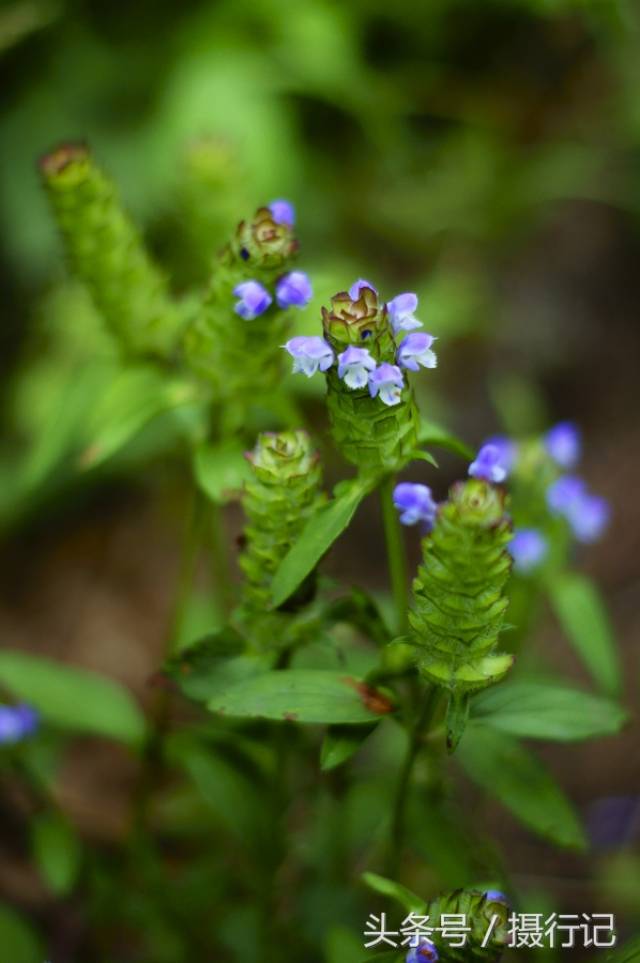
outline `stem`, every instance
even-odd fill
[[[399,633],[405,632],[407,626],[408,598],[408,586],[406,556],[401,526],[393,502],[393,492],[395,485],[395,476],[390,476],[385,479],[380,488],[383,522],[390,580],[396,616],[396,627]]]
[[[440,699],[440,690],[434,685],[426,694],[420,710],[415,719],[409,735],[406,754],[400,772],[394,798],[391,823],[387,869],[387,875],[393,878],[397,875],[404,846],[406,823],[406,803],[415,764],[424,736],[434,718]]]
[[[227,617],[233,605],[234,597],[234,591],[229,570],[223,526],[223,515],[220,505],[212,504],[208,507],[209,515],[209,535],[211,566],[211,572],[213,580],[213,588],[217,605],[223,620]]]

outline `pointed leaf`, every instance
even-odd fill
[[[427,906],[427,901],[423,899],[404,886],[390,879],[371,872],[365,872],[361,878],[366,885],[375,892],[386,897],[394,900],[410,913],[423,914]]]
[[[454,435],[445,428],[434,422],[423,419],[420,426],[419,433],[419,443],[438,447],[458,455],[467,460],[471,461],[474,456],[474,451],[463,441]]]
[[[321,749],[320,766],[324,772],[335,768],[352,757],[361,747],[375,728],[375,725],[352,726],[334,725],[329,727],[325,735]]]
[[[33,852],[35,861],[43,878],[54,894],[61,896],[66,895],[73,887],[80,869],[82,854],[80,842],[74,830],[62,816],[56,813],[46,813],[36,817],[31,826]]]

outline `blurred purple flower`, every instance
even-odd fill
[[[350,346],[338,356],[338,375],[350,389],[362,389],[369,383],[370,373],[376,368],[376,363],[367,349]]]
[[[484,441],[484,445],[491,445],[499,449],[500,454],[499,458],[499,462],[506,472],[509,475],[515,463],[518,452],[518,444],[506,435],[495,435],[488,438]]]
[[[385,362],[378,366],[369,376],[369,390],[372,397],[379,396],[383,403],[388,406],[393,406],[401,402],[401,392],[404,384],[402,372],[399,367]]]
[[[418,305],[418,298],[415,293],[407,292],[397,296],[387,303],[387,308],[393,329],[396,334],[401,330],[410,331],[422,326],[421,322],[415,318],[414,313]]]
[[[353,283],[349,289],[349,296],[353,302],[358,299],[363,288],[368,288],[376,294],[378,293],[376,288],[370,281],[363,279],[359,279]]]
[[[498,902],[511,906],[510,901],[508,897],[501,891],[497,890],[487,890],[484,894],[485,900],[492,902]]]
[[[547,540],[541,532],[532,528],[515,529],[512,539],[507,547],[514,561],[514,569],[524,574],[528,573],[539,567],[547,555],[549,547]]]
[[[293,226],[295,222],[295,209],[292,203],[284,199],[276,199],[268,205],[275,223]]]
[[[284,309],[292,306],[299,307],[303,307],[307,305],[311,299],[312,295],[312,287],[308,276],[305,272],[297,271],[293,271],[279,278],[276,285],[276,299],[279,306]]]
[[[293,373],[302,373],[309,377],[315,374],[318,370],[323,371],[327,370],[334,362],[334,357],[332,349],[324,339],[318,336],[298,336],[289,340],[284,346],[287,351],[294,359],[293,368]]]
[[[406,963],[436,963],[439,959],[439,954],[434,944],[429,939],[422,939],[418,946],[411,948],[406,955]]]
[[[435,352],[430,349],[435,339],[432,335],[421,332],[414,332],[407,335],[400,344],[397,354],[397,359],[400,366],[417,372],[420,366],[427,368],[435,368],[437,364],[437,358]]]
[[[564,516],[568,521],[577,540],[586,543],[592,543],[602,535],[610,520],[610,506],[606,499],[588,492],[585,482],[577,476],[561,476],[547,490],[547,503],[552,512]]]
[[[35,732],[39,723],[38,713],[30,706],[25,704],[17,705],[0,705],[0,744],[15,744]]]
[[[401,512],[400,517],[401,523],[408,526],[413,525],[419,522],[424,522],[429,531],[433,525],[437,510],[437,505],[433,498],[431,489],[426,485],[415,483],[406,482],[396,485],[393,494],[394,505]]]
[[[580,433],[576,425],[568,420],[559,423],[550,429],[544,437],[544,444],[548,453],[559,466],[566,469],[572,469],[579,459],[581,451],[581,438]]]
[[[272,302],[271,296],[265,288],[258,282],[254,280],[251,280],[241,283],[233,289],[233,294],[240,299],[234,307],[235,312],[245,320],[252,320],[266,311]]]
[[[502,462],[502,452],[498,446],[491,444],[485,444],[480,449],[475,459],[469,467],[468,474],[473,477],[495,483],[503,482],[507,476],[507,471]]]
[[[566,514],[572,504],[583,497],[586,493],[586,484],[582,479],[576,476],[565,475],[559,478],[548,487],[546,494],[547,504],[552,511],[557,514]]]

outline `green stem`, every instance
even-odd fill
[[[383,522],[390,580],[396,617],[396,628],[399,633],[406,631],[407,625],[408,603],[408,581],[405,549],[401,526],[398,517],[393,501],[393,492],[395,485],[395,476],[390,476],[385,479],[380,488]]]
[[[426,693],[421,708],[416,717],[409,734],[406,754],[400,772],[395,792],[392,811],[387,868],[387,875],[393,878],[397,877],[405,840],[407,798],[416,761],[424,739],[437,711],[441,693],[438,687],[433,686]]]

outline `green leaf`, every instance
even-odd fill
[[[640,959],[640,937],[636,937],[622,947],[618,948],[607,955],[606,959],[606,963],[634,963]]]
[[[348,526],[358,506],[373,484],[370,479],[356,478],[342,485],[340,492],[332,500],[309,519],[299,538],[284,558],[275,573],[272,583],[272,601],[275,608],[283,604],[314,568],[333,543]]]
[[[561,789],[535,756],[530,753],[518,742],[507,735],[487,727],[474,726],[469,728],[459,747],[456,756],[471,779],[496,798],[530,829],[560,846],[583,851],[587,844],[583,829],[572,806]]]
[[[320,766],[323,771],[334,769],[352,757],[359,749],[376,727],[375,725],[353,726],[331,725],[326,733],[321,747]]]
[[[595,585],[582,574],[567,572],[554,577],[549,586],[551,603],[558,618],[569,639],[600,687],[610,695],[617,695],[621,688],[621,671],[615,642],[604,604]]]
[[[441,448],[456,454],[469,461],[473,460],[475,452],[466,443],[435,422],[422,419],[420,426],[418,438],[420,444],[430,445]]]
[[[436,468],[439,468],[439,464],[432,454],[425,450],[420,450],[416,449],[410,453],[408,460],[409,462],[415,460],[424,460]]]
[[[42,963],[44,956],[39,939],[25,919],[12,908],[4,904],[0,904],[0,944],[2,948],[3,958],[12,963]]]
[[[423,914],[427,906],[427,901],[423,899],[401,884],[387,878],[371,872],[365,872],[361,878],[366,885],[375,892],[397,902],[410,913]]]
[[[15,650],[1,650],[0,655],[0,684],[5,686],[17,697],[35,706],[46,720],[59,727],[103,736],[132,744],[139,744],[145,735],[145,721],[138,707],[127,690],[117,682],[92,672]]]
[[[60,814],[48,813],[36,817],[32,824],[32,848],[35,861],[45,881],[55,895],[62,896],[70,892],[77,878],[80,868],[82,855],[80,841],[71,826]]]
[[[567,687],[539,682],[508,682],[484,691],[473,698],[471,706],[471,718],[477,722],[517,736],[562,741],[578,740],[613,734],[619,731],[627,718],[627,714],[623,708],[611,700]]]
[[[238,683],[211,699],[208,704],[209,709],[231,717],[262,718],[322,724],[356,724],[377,721],[382,716],[392,711],[393,707],[387,696],[344,672],[299,669],[301,670],[273,671]]]
[[[198,486],[215,503],[224,504],[239,494],[245,481],[251,477],[251,470],[246,458],[244,446],[234,441],[230,441],[215,445],[205,443],[198,447],[194,455],[193,465],[194,473]]]
[[[184,652],[170,660],[166,667],[166,671],[186,696],[196,701],[205,702],[243,679],[264,673],[270,666],[264,657],[245,653],[246,645],[244,639],[229,625],[217,632],[208,636],[191,646]]]

